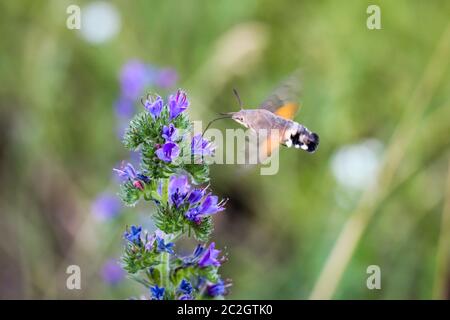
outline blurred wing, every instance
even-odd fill
[[[260,108],[268,110],[284,118],[289,119],[293,119],[299,108],[298,101],[300,90],[300,77],[298,71],[282,83],[259,107]]]
[[[289,102],[283,105],[274,112],[277,115],[286,119],[288,119],[292,120],[295,116],[298,111],[299,107],[299,105],[295,103],[291,102]]]
[[[259,154],[258,163],[262,163],[271,156],[276,149],[279,148],[280,143],[279,138],[279,136],[267,135],[269,136],[260,139],[259,144],[259,149],[258,147]]]
[[[261,164],[265,162],[274,152],[279,146],[280,144],[278,135],[267,134],[259,134],[250,130],[251,137],[247,136],[245,143],[241,152],[245,153],[246,166],[257,164]]]

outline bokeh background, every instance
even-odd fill
[[[227,212],[216,217],[214,239],[229,255],[221,275],[234,280],[229,299],[424,299],[449,297],[450,214],[449,167],[450,108],[449,103],[450,1],[255,1],[48,1],[0,1],[0,298],[77,299],[124,299],[145,293],[139,285],[124,277],[117,265],[123,244],[121,238],[125,225],[147,222],[154,207],[124,208],[114,196],[118,189],[111,169],[130,156],[120,143],[120,131],[138,106],[132,90],[155,91],[165,96],[178,86],[187,90],[191,101],[191,118],[208,122],[219,113],[238,109],[231,90],[237,87],[245,104],[251,106],[261,102],[277,84],[294,70],[303,69],[302,109],[296,119],[321,135],[319,152],[312,154],[282,148],[278,175],[261,177],[256,169],[244,175],[232,165],[216,165],[211,168],[213,190],[229,200]],[[73,263],[82,267],[82,290],[66,290],[66,268]],[[71,30],[66,27],[67,7],[72,4],[81,6],[82,30]],[[378,4],[381,9],[382,30],[369,30],[366,26],[368,4]],[[367,266],[378,265],[381,269],[381,290],[367,290]],[[141,80],[128,91],[124,87],[130,74]],[[238,127],[230,122],[214,124],[221,129]]]

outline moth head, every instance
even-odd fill
[[[246,127],[247,127],[247,124],[245,112],[246,111],[242,110],[237,112],[232,113],[232,119],[238,123]]]

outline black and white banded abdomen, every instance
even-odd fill
[[[311,153],[316,151],[319,144],[319,136],[302,125],[294,122],[291,126],[286,132],[284,144],[288,147],[292,147],[299,148]]]

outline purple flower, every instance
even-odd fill
[[[128,163],[127,165],[123,166],[119,169],[114,168],[113,171],[117,173],[119,177],[124,178],[122,179],[130,180],[134,186],[135,187],[141,190],[145,189],[144,183],[148,183],[150,182],[150,178],[140,173],[137,173],[132,164]]]
[[[172,160],[178,157],[180,153],[180,150],[177,144],[172,142],[166,142],[163,146],[159,148],[156,152],[157,157],[161,160],[165,162],[172,162]]]
[[[183,258],[183,265],[186,266],[190,266],[196,264],[204,252],[206,250],[204,246],[200,244],[198,244],[191,255]]]
[[[159,96],[151,96],[149,95],[145,101],[144,104],[144,108],[149,112],[153,119],[155,119],[159,117],[163,108],[164,103],[162,98]]]
[[[186,96],[185,92],[179,89],[176,94],[172,95],[170,95],[168,103],[169,109],[169,116],[171,120],[175,118],[184,111],[186,110],[189,105],[189,101]]]
[[[185,294],[186,295],[182,295],[177,299],[180,300],[193,300],[193,297],[191,295]]]
[[[166,234],[162,231],[158,229],[150,236],[148,234],[146,235],[145,246],[144,246],[147,251],[149,251],[153,250],[153,246],[156,240],[164,239],[166,236]],[[164,241],[162,244],[165,247]],[[169,246],[169,248],[170,250],[171,246]],[[158,249],[158,245],[157,243],[157,247]]]
[[[150,287],[151,298],[154,300],[161,300],[164,298],[165,288],[161,287],[161,288],[156,285],[152,287]]]
[[[217,267],[221,265],[220,261],[217,258],[221,251],[215,249],[215,243],[213,241],[203,254],[198,263],[199,267],[204,268],[204,267],[213,266]]]
[[[178,176],[172,176],[169,181],[168,192],[169,199],[169,203],[177,208],[181,205],[186,198],[190,188],[190,186],[188,182],[188,177],[185,175],[182,175]]]
[[[203,200],[203,201],[199,207],[199,210],[200,214],[205,215],[210,215],[224,210],[225,208],[223,207],[224,201],[218,202],[218,197],[214,195],[208,194]]]
[[[183,278],[179,286],[179,292],[185,295],[191,295],[193,291],[193,288],[190,282]]]
[[[115,285],[122,281],[124,278],[124,271],[116,259],[111,259],[107,261],[106,261],[102,268],[101,273],[103,280],[107,283],[111,285]]]
[[[157,236],[153,235],[149,237],[147,237],[144,247],[146,251],[150,251],[153,250],[153,245],[156,239],[156,237]]]
[[[200,156],[208,155],[212,155],[214,152],[215,146],[208,140],[203,138],[201,133],[193,137],[191,143],[191,153],[194,155],[202,155]]]
[[[207,290],[208,294],[213,297],[222,296],[226,294],[226,286],[224,282],[220,278],[216,284],[208,285]]]
[[[92,205],[92,214],[100,220],[107,220],[112,218],[116,216],[120,213],[121,209],[121,203],[116,196],[108,192],[104,192],[98,196],[95,200]]]
[[[204,194],[204,190],[196,189],[195,189],[191,191],[188,197],[188,201],[191,205],[195,205],[196,204],[203,198]]]
[[[170,254],[174,254],[173,247],[174,247],[174,243],[168,243],[166,244],[163,238],[157,236],[156,239],[157,246],[156,247],[157,252],[166,252]]]
[[[177,130],[173,124],[172,123],[168,126],[164,125],[162,131],[162,136],[166,141],[167,142],[174,142],[177,137]]]
[[[120,81],[122,94],[133,101],[141,94],[145,87],[149,85],[151,81],[151,74],[150,69],[148,65],[138,60],[131,60],[124,65],[121,70],[120,75]]]
[[[172,194],[176,192],[180,192],[184,194],[185,194],[189,191],[190,187],[187,175],[181,175],[175,176],[175,175],[170,177],[168,189],[169,189],[169,194]]]
[[[149,177],[140,173],[137,174],[137,179],[138,179],[148,184],[151,181]]]
[[[178,79],[178,75],[176,71],[174,69],[170,68],[164,68],[159,71],[155,80],[156,81],[156,85],[162,88],[168,88],[173,87],[176,83]]]
[[[205,247],[202,245],[200,244],[196,246],[192,255],[192,259],[195,260],[199,258],[205,250]]]
[[[193,221],[197,223],[204,217],[208,215],[212,215],[224,210],[224,205],[225,201],[218,202],[218,197],[214,195],[209,194],[204,197],[202,201],[198,206],[191,208],[186,212],[185,216],[188,220]]]
[[[134,244],[139,245],[141,244],[141,238],[142,226],[136,226],[132,225],[131,228],[124,233],[124,238],[130,242]]]
[[[123,166],[119,169],[114,168],[113,171],[117,173],[119,177],[126,179],[133,180],[137,178],[137,176],[136,171],[131,163],[127,163],[125,166],[121,165]]]

